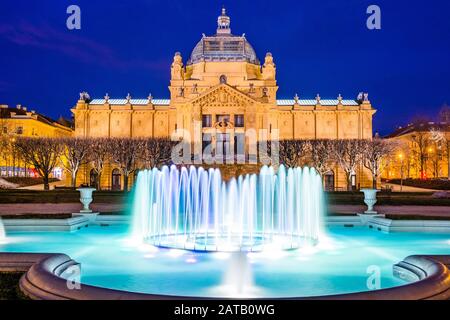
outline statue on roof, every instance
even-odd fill
[[[363,100],[363,92],[360,92],[357,97],[357,101],[362,102]]]
[[[276,74],[276,69],[275,65],[273,61],[273,57],[271,53],[269,52],[268,52],[265,57],[265,62],[262,68],[262,71],[263,79],[268,80],[275,80]]]
[[[85,91],[84,91],[80,93],[80,100],[82,100],[86,102],[92,101],[91,100],[90,95]]]
[[[176,52],[174,56],[172,65],[171,66],[171,79],[174,80],[182,80],[184,76],[184,74],[182,58],[181,54],[178,52]]]

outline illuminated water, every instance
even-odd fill
[[[0,244],[6,241],[6,235],[4,227],[1,216],[0,219]]]
[[[321,179],[314,168],[286,168],[282,165],[275,174],[273,167],[263,167],[259,174],[240,176],[227,182],[223,181],[219,169],[187,168],[183,166],[180,170],[175,166],[161,168],[140,172],[137,179],[133,207],[133,237],[158,246],[203,251],[258,251],[272,248],[290,249],[317,243],[323,233],[321,226],[324,205]]]
[[[61,252],[67,254],[82,264],[82,282],[103,287],[150,293],[198,296],[229,296],[229,290],[223,290],[231,264],[239,266],[240,258],[233,262],[232,253],[216,252],[196,252],[174,249],[158,248],[148,244],[138,246],[128,241],[130,231],[126,226],[117,227],[89,227],[73,233],[65,232],[50,232],[8,233],[8,244],[0,244],[0,251],[13,252]],[[280,297],[307,296],[367,291],[368,267],[379,266],[381,274],[381,287],[385,288],[404,284],[404,282],[392,276],[392,265],[412,254],[450,254],[450,235],[418,234],[397,233],[385,234],[372,229],[333,227],[327,230],[328,237],[315,246],[289,251],[276,250],[267,252],[245,253],[250,266],[253,282],[248,284],[251,290],[244,290],[241,296],[260,297]]]

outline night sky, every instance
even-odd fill
[[[225,5],[231,18],[231,29],[234,34],[244,33],[262,61],[267,50],[273,53],[277,68],[278,98],[292,98],[296,92],[302,98],[314,98],[318,92],[322,98],[336,98],[340,92],[346,99],[354,99],[359,91],[367,91],[374,107],[378,110],[374,119],[374,130],[385,134],[419,116],[435,117],[443,104],[450,102],[450,0],[419,1],[343,0],[339,1],[313,0],[283,1],[240,0],[164,1],[46,0],[38,1],[2,0],[0,7],[0,104],[21,104],[52,117],[70,117],[70,109],[77,101],[79,92],[85,90],[93,97],[102,98],[107,91],[111,97],[124,98],[129,91],[133,98],[146,98],[150,92],[156,98],[167,98],[171,62],[175,52],[180,51],[185,62],[203,33],[214,34],[221,7]],[[366,29],[366,10],[369,4],[379,4],[382,14],[382,29],[373,31]],[[67,30],[66,25],[66,9],[71,3],[81,6],[81,30]]]

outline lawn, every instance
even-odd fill
[[[23,273],[21,272],[0,272],[0,300],[29,300],[21,291],[19,287],[19,281]]]

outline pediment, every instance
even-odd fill
[[[192,104],[200,106],[202,109],[206,107],[210,108],[219,107],[225,107],[244,108],[249,105],[253,105],[256,101],[252,98],[243,93],[236,89],[226,84],[221,84],[205,92],[201,95],[193,100]]]

